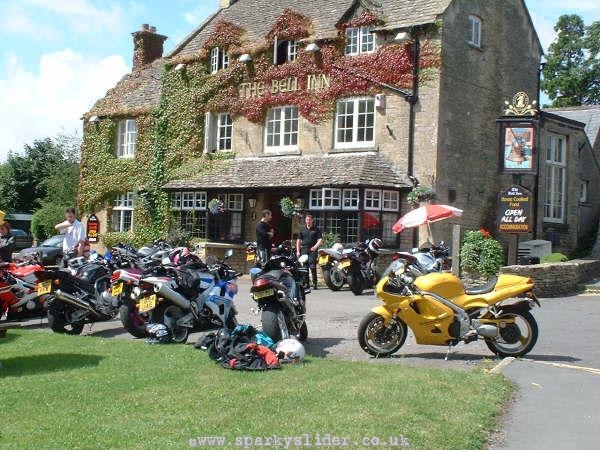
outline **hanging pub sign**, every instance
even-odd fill
[[[99,239],[99,221],[96,215],[92,214],[87,221],[87,227],[86,229],[88,241],[91,243],[97,243]]]
[[[504,115],[499,121],[501,123],[500,136],[500,150],[501,170],[506,173],[536,173],[536,154],[535,156],[537,122],[535,118],[537,111],[537,102],[530,103],[528,95],[523,92],[519,92],[513,96],[512,103],[506,101]]]
[[[518,234],[523,233],[530,233],[532,229],[534,219],[532,213],[532,197],[531,192],[516,184],[501,192],[499,196],[497,217],[498,229],[500,233]]]

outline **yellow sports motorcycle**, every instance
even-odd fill
[[[376,307],[362,320],[358,330],[359,344],[364,351],[374,356],[383,357],[391,355],[399,350],[404,343],[410,327],[418,344],[448,346],[448,351],[460,342],[470,343],[482,338],[492,352],[502,357],[511,356],[518,357],[526,354],[534,347],[538,336],[538,326],[530,310],[536,305],[541,305],[533,293],[534,283],[530,278],[512,275],[502,274],[485,285],[472,289],[465,289],[460,280],[450,273],[425,273],[414,256],[407,253],[396,253],[392,262],[376,286],[376,295],[383,301],[383,305]]]

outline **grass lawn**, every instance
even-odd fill
[[[240,372],[225,370],[210,360],[205,352],[183,345],[148,345],[141,341],[58,335],[32,331],[11,331],[0,342],[0,449],[21,448],[190,448],[190,439],[206,436],[224,436],[236,449],[236,437],[301,436],[308,433],[315,448],[317,432],[325,445],[325,434],[347,439],[351,449],[365,437],[377,437],[383,442],[391,437],[404,436],[412,448],[435,449],[479,449],[486,441],[486,434],[494,427],[495,419],[514,389],[503,377],[481,373],[405,367],[397,364],[374,364],[367,362],[348,362],[309,357],[304,363],[269,372]]]

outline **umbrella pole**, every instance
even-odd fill
[[[431,244],[435,244],[435,241],[434,241],[431,229],[430,222],[427,222],[428,232],[428,237],[429,241]]]

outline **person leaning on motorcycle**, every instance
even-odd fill
[[[11,228],[9,222],[4,221],[0,225],[0,262],[12,262],[12,254],[14,249],[15,243],[15,238],[11,232]]]
[[[256,237],[258,254],[260,263],[264,265],[270,257],[273,235],[274,237],[274,230],[270,223],[272,216],[272,212],[268,209],[263,210],[261,219],[256,226]]]
[[[67,208],[65,211],[65,221],[55,225],[55,229],[61,234],[65,235],[63,242],[63,267],[66,267],[69,259],[78,256],[84,256],[86,244],[86,231],[82,224],[76,217],[74,208]]]
[[[318,250],[322,243],[322,234],[320,229],[315,226],[313,217],[310,213],[305,216],[305,225],[300,232],[296,244],[297,256],[299,257],[303,254],[307,254],[309,266],[312,276],[313,289],[318,289],[317,284],[317,264]]]

